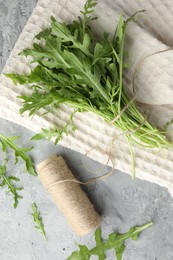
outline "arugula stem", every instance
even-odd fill
[[[100,246],[98,245],[94,248],[90,250],[90,254],[92,255],[97,254],[98,250],[105,251],[106,251],[114,247],[115,243],[118,244],[120,244],[126,240],[126,239],[135,237],[139,235],[142,231],[152,226],[153,224],[153,222],[148,222],[150,223],[147,223],[140,227],[135,227],[133,232],[131,232],[129,231],[124,234],[120,234],[117,238],[115,236],[115,241],[111,241],[110,243],[110,240],[109,240],[100,245]]]
[[[123,48],[124,40],[123,42],[120,50],[119,61],[119,90],[118,105],[118,113],[121,113],[121,99],[122,95],[123,79],[123,75],[122,77],[123,73],[123,64],[122,66],[123,62]]]
[[[32,213],[33,219],[36,225],[35,228],[39,230],[40,230],[40,232],[44,237],[45,240],[47,240],[45,231],[44,226],[42,219],[42,218],[39,211],[38,210],[36,203],[33,203],[32,206]]]
[[[150,223],[147,223],[140,227],[136,227],[134,231],[133,232],[132,236],[135,236],[142,232],[143,230],[152,226],[153,224],[153,222],[148,222]]]
[[[109,234],[108,240],[104,241],[103,241],[101,237],[101,232],[100,228],[97,229],[95,233],[96,246],[92,249],[88,249],[88,247],[81,245],[79,245],[79,250],[72,253],[67,259],[70,260],[91,259],[89,258],[93,255],[99,256],[97,257],[102,260],[106,260],[106,251],[114,248],[116,256],[118,260],[122,260],[122,256],[125,248],[125,240],[130,238],[134,240],[137,240],[140,233],[145,229],[151,227],[153,223],[151,222],[150,222],[140,227],[133,227],[127,232],[123,234],[119,234],[115,233]]]

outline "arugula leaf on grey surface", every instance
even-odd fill
[[[32,62],[37,64],[36,68],[31,71],[30,75],[6,74],[15,84],[29,84],[33,92],[29,95],[23,95],[20,97],[23,101],[23,106],[20,112],[23,113],[30,110],[29,116],[34,115],[39,110],[49,112],[52,107],[58,110],[61,104],[65,104],[81,112],[90,111],[103,118],[105,121],[114,125],[122,131],[127,140],[132,159],[132,172],[134,177],[134,156],[132,146],[132,142],[147,148],[164,148],[173,147],[172,143],[168,141],[164,133],[152,126],[138,110],[135,102],[128,97],[123,85],[123,70],[126,65],[124,58],[125,53],[124,46],[127,25],[136,18],[136,13],[126,20],[124,20],[121,14],[112,40],[109,36],[109,34],[104,32],[102,36],[98,39],[94,36],[89,24],[96,17],[93,17],[94,8],[97,2],[93,0],[87,0],[84,6],[84,10],[81,17],[69,24],[58,22],[55,18],[51,17],[51,24],[50,28],[44,30],[37,35],[37,43],[33,43],[32,49],[27,49],[22,52],[21,55],[32,57]],[[47,135],[49,138],[49,134],[44,131],[39,137]],[[62,136],[57,130],[57,141]]]
[[[0,165],[0,181],[1,179],[0,187],[2,187],[7,186],[8,190],[8,193],[12,193],[13,194],[14,204],[14,208],[16,208],[18,204],[19,200],[23,198],[22,196],[18,194],[18,191],[22,190],[24,188],[15,187],[15,184],[14,186],[13,181],[18,182],[20,181],[20,179],[14,176],[7,176],[7,172],[6,174],[7,169],[6,164],[7,164],[7,160],[6,159],[4,165]]]
[[[11,175],[9,177],[7,174],[7,162],[8,164],[7,153],[9,148],[13,151],[14,151],[15,160],[15,164],[17,164],[19,156],[25,163],[26,167],[26,168],[29,173],[30,174],[36,176],[36,173],[31,158],[26,154],[33,148],[22,148],[18,146],[15,142],[18,138],[19,137],[15,136],[8,137],[1,133],[0,134],[0,144],[2,148],[2,151],[5,155],[4,164],[0,166],[0,178],[1,182],[0,186],[3,187],[3,186],[7,186],[8,190],[8,194],[9,193],[13,194],[14,204],[14,208],[16,208],[20,199],[22,199],[22,196],[18,194],[18,191],[22,190],[24,188],[16,187],[13,183],[14,181],[19,183],[20,179],[16,177]]]
[[[127,233],[123,234],[114,233],[110,234],[107,240],[103,241],[101,237],[101,229],[99,228],[96,230],[95,235],[96,246],[90,250],[87,246],[83,245],[79,245],[79,250],[72,253],[67,259],[68,260],[89,260],[91,256],[95,255],[98,256],[98,260],[106,260],[106,251],[111,249],[115,250],[116,258],[118,260],[122,260],[123,253],[125,249],[125,240],[130,238],[134,240],[137,240],[140,233],[145,229],[149,227],[154,223],[150,222],[140,227],[136,227],[130,228],[130,229]]]
[[[1,133],[0,134],[0,143],[2,146],[3,153],[4,152],[6,152],[8,148],[10,148],[14,151],[15,159],[15,163],[19,162],[18,161],[18,157],[19,157],[24,161],[26,166],[26,171],[27,169],[28,173],[34,176],[36,176],[37,175],[35,171],[33,163],[31,159],[26,153],[32,150],[32,148],[23,148],[18,146],[14,141],[18,139],[18,137],[17,136],[9,137],[6,136]]]
[[[38,210],[36,203],[33,203],[32,206],[32,213],[33,219],[35,223],[35,228],[39,230],[40,232],[44,237],[46,240],[46,235],[43,222],[42,219],[42,218],[39,211]]]

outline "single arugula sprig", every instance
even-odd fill
[[[92,0],[87,0],[81,17],[69,24],[57,21],[52,16],[50,28],[41,31],[36,37],[38,43],[33,43],[33,48],[24,50],[20,55],[28,56],[32,56],[32,63],[36,63],[36,67],[31,71],[30,75],[6,74],[15,84],[29,84],[32,90],[31,95],[23,95],[20,97],[23,101],[23,106],[20,111],[22,113],[29,110],[29,116],[34,115],[38,110],[42,110],[43,114],[50,111],[53,107],[58,110],[61,104],[66,104],[71,107],[80,112],[92,112],[101,117],[107,122],[113,124],[123,132],[128,142],[132,160],[132,172],[134,177],[134,156],[132,146],[133,142],[143,147],[160,149],[164,148],[173,147],[173,144],[168,141],[164,133],[152,126],[138,110],[134,102],[131,102],[123,86],[123,70],[126,65],[124,62],[124,45],[127,25],[131,22],[135,20],[136,13],[126,20],[124,20],[121,14],[112,40],[106,32],[98,39],[95,38],[90,27],[90,22],[96,18],[92,16],[97,1]],[[57,132],[59,140],[62,136],[60,129]],[[48,132],[41,133],[40,137],[46,134],[49,138]]]
[[[63,129],[56,128],[50,129],[46,129],[42,128],[41,132],[35,135],[30,139],[33,140],[40,140],[44,138],[45,138],[50,141],[53,138],[55,138],[55,142],[54,140],[55,146],[62,138],[62,136],[64,132],[63,133]]]
[[[20,179],[14,176],[7,176],[6,172],[7,170],[6,166],[7,162],[7,159],[5,159],[5,161],[4,165],[0,165],[0,181],[1,179],[0,187],[7,186],[8,190],[8,193],[12,193],[13,194],[14,204],[14,208],[16,208],[18,204],[19,200],[23,198],[22,196],[18,194],[18,191],[24,189],[22,188],[15,187],[15,184],[14,186],[13,181],[18,182],[20,181]]]
[[[97,255],[99,260],[106,260],[106,251],[111,249],[115,250],[116,258],[118,260],[122,260],[122,256],[125,249],[125,240],[129,238],[134,239],[132,240],[137,240],[140,233],[140,232],[149,227],[154,223],[150,222],[140,227],[134,227],[130,229],[127,233],[123,234],[114,233],[110,234],[107,241],[103,241],[101,237],[101,229],[99,228],[96,230],[95,235],[96,247],[92,248],[94,249],[89,249],[87,246],[83,245],[79,245],[79,250],[72,253],[67,259],[68,260],[89,260],[92,255]]]
[[[46,235],[43,222],[42,219],[42,218],[39,211],[38,210],[36,203],[33,203],[32,206],[32,213],[33,219],[35,223],[35,228],[39,230],[40,232],[44,237],[46,240]]]
[[[35,171],[33,163],[31,159],[26,153],[32,150],[32,148],[23,148],[18,146],[14,141],[18,139],[18,137],[17,136],[9,137],[6,136],[1,133],[0,134],[0,143],[2,146],[2,151],[6,153],[8,148],[10,148],[14,151],[15,159],[15,163],[19,162],[18,161],[18,157],[19,157],[24,161],[26,166],[26,171],[27,169],[28,173],[34,176],[36,176],[37,175]]]
[[[74,131],[76,130],[75,123],[74,125],[73,118],[74,114],[79,110],[74,110],[74,111],[71,115],[68,121],[62,128],[58,128],[56,127],[52,129],[46,129],[42,128],[42,131],[38,134],[34,135],[31,139],[32,140],[40,140],[44,138],[51,140],[52,138],[56,139],[54,141],[55,145],[62,139],[62,135],[65,133],[67,135],[68,135],[69,129],[69,125],[71,126],[71,130]]]

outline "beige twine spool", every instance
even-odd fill
[[[80,182],[76,180],[67,166],[63,158],[58,156],[54,155],[40,163],[37,167],[38,176],[41,181],[43,185],[50,193],[56,204],[60,210],[64,215],[69,223],[72,227],[76,234],[82,236],[87,234],[99,225],[101,221],[101,217],[97,214],[93,206],[84,192],[80,186]]]

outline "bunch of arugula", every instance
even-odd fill
[[[107,241],[103,241],[101,237],[101,231],[99,227],[96,231],[95,234],[96,247],[90,250],[87,246],[81,245],[79,245],[79,250],[72,253],[67,259],[68,260],[89,260],[92,255],[97,255],[99,260],[104,260],[106,259],[106,255],[105,251],[112,249],[114,249],[116,254],[116,259],[118,260],[122,260],[122,256],[125,248],[125,244],[124,244],[126,239],[131,238],[134,240],[137,240],[140,233],[140,232],[149,227],[152,225],[152,221],[140,227],[135,227],[131,228],[128,232],[124,234],[120,234],[114,233],[110,234]]]
[[[132,142],[150,148],[162,148],[173,147],[171,143],[166,138],[165,133],[161,132],[146,121],[145,117],[139,112],[135,104],[127,95],[123,86],[123,69],[126,65],[124,62],[124,46],[126,27],[130,21],[134,21],[136,14],[133,15],[125,21],[121,15],[112,40],[106,32],[98,39],[94,37],[89,24],[97,17],[93,17],[94,8],[97,2],[94,0],[88,0],[84,6],[83,16],[69,24],[57,21],[52,17],[51,27],[42,31],[35,37],[36,41],[33,45],[33,49],[26,49],[19,54],[32,57],[32,61],[36,66],[29,75],[6,74],[15,84],[29,84],[32,90],[32,94],[20,96],[23,101],[23,106],[19,112],[23,113],[28,110],[30,117],[43,107],[48,113],[51,107],[58,109],[61,104],[66,104],[74,109],[75,112],[92,112],[101,117],[108,123],[112,123],[123,132],[128,142],[130,151],[132,158],[132,171],[134,175],[134,156],[132,146]],[[63,131],[67,132],[67,127],[57,130],[44,130],[40,134],[35,136],[34,139],[39,139],[42,137],[49,137],[56,136],[56,142],[62,137]]]
[[[15,159],[15,165],[18,161],[18,157],[19,157],[25,162],[26,168],[26,169],[30,175],[36,176],[37,175],[35,171],[34,166],[31,159],[27,154],[32,148],[22,148],[17,145],[14,141],[19,138],[17,136],[9,137],[6,136],[1,133],[0,134],[0,142],[2,149],[2,151],[5,155],[4,164],[2,165],[0,165],[0,178],[1,182],[0,186],[3,187],[3,186],[7,186],[8,190],[8,192],[12,194],[13,195],[14,203],[14,208],[16,208],[20,199],[22,199],[22,196],[17,192],[23,189],[19,187],[16,187],[13,183],[14,181],[19,183],[20,179],[16,177],[11,175],[9,177],[7,174],[7,165],[8,161],[7,156],[7,152],[8,148],[12,149],[14,151]]]

